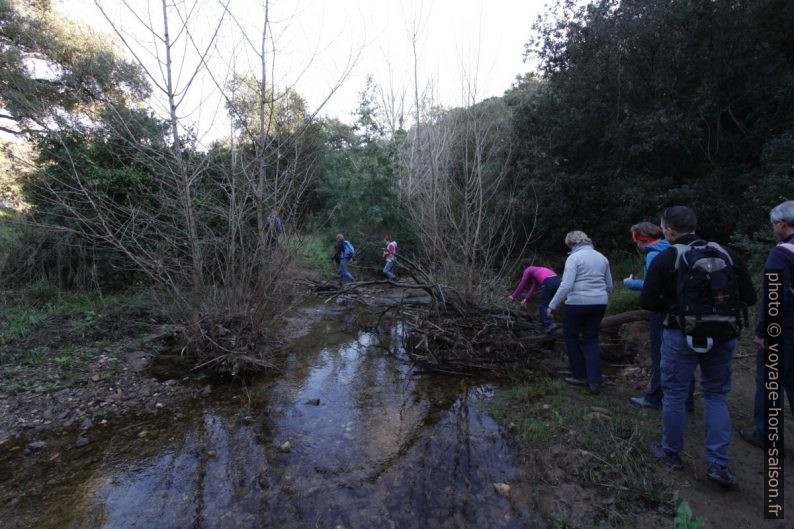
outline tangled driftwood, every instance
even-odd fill
[[[437,371],[457,373],[475,371],[508,371],[541,366],[539,353],[547,352],[562,335],[561,328],[548,335],[540,323],[522,311],[506,308],[482,306],[471,303],[455,290],[432,281],[428,275],[412,262],[403,258],[400,263],[414,281],[413,283],[381,280],[352,283],[341,289],[317,285],[315,289],[319,294],[329,294],[326,303],[342,295],[355,295],[359,288],[376,285],[389,285],[406,289],[418,289],[428,293],[426,306],[421,310],[401,310],[405,327],[404,346],[408,355],[424,368]],[[602,338],[602,356],[610,342],[623,350],[617,335],[620,326],[629,322],[648,319],[648,311],[637,310],[606,317],[601,322]],[[622,359],[620,354],[611,352],[611,360]]]
[[[400,284],[383,280],[355,283],[334,291],[325,301],[330,301],[341,295],[355,296],[359,289],[366,286],[390,284],[401,288],[419,288],[431,295],[422,298],[426,304],[417,310],[417,303],[398,306],[404,325],[404,348],[410,358],[425,369],[451,373],[479,371],[497,371],[502,373],[530,368],[543,369],[543,359],[557,340],[562,338],[562,329],[546,334],[543,326],[525,312],[506,308],[480,306],[467,302],[457,291],[437,285]],[[620,326],[633,321],[648,320],[648,311],[636,310],[622,313],[604,318],[600,326],[602,333],[602,357],[613,362],[631,362],[618,335]],[[318,294],[327,295],[330,291],[318,287]]]
[[[562,337],[562,332],[558,330],[551,334],[545,334],[541,325],[525,316],[509,311],[498,311],[494,309],[481,308],[477,310],[469,310],[467,314],[444,314],[410,323],[406,339],[406,350],[413,359],[428,369],[450,372],[460,372],[476,370],[505,371],[529,368],[539,368],[543,353],[552,347],[555,340]],[[647,311],[632,311],[604,318],[601,325],[602,331],[616,330],[624,323],[648,318]]]

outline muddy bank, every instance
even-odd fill
[[[43,357],[35,362],[8,362],[0,367],[0,380],[4,381],[0,395],[0,443],[7,443],[19,437],[35,443],[50,435],[73,435],[84,439],[83,433],[99,424],[107,424],[128,416],[137,417],[171,413],[186,401],[207,397],[214,387],[226,385],[230,380],[214,380],[206,373],[193,373],[180,356],[177,329],[169,324],[149,325],[148,333],[123,338],[115,343],[87,345],[76,350],[73,346],[59,355],[58,346],[41,348]],[[277,341],[286,345],[306,334],[314,323],[343,308],[334,304],[312,303],[296,309],[282,319]],[[73,355],[81,355],[84,359],[77,369],[71,369],[68,380],[64,380],[63,367],[59,363],[74,363]]]

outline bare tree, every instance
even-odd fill
[[[499,100],[477,102],[479,56],[475,45],[472,67],[461,66],[464,76],[461,86],[463,106],[452,110],[426,109],[420,114],[418,108],[426,104],[419,99],[418,80],[414,79],[415,115],[416,122],[409,136],[409,144],[405,158],[408,162],[401,173],[404,182],[401,186],[413,223],[423,245],[426,263],[432,275],[450,282],[470,300],[491,292],[501,279],[516,250],[518,201],[508,174],[512,153],[509,109]],[[416,20],[410,33],[415,65],[419,57],[417,49],[419,24]],[[530,226],[524,240],[529,240],[534,226]]]
[[[290,83],[276,84],[276,51],[268,0],[262,4],[264,16],[260,34],[254,36],[230,9],[230,0],[210,5],[196,0],[184,2],[134,3],[123,1],[126,22],[137,26],[132,32],[106,9],[106,4],[94,0],[124,45],[143,70],[155,92],[154,109],[160,101],[162,134],[144,138],[137,134],[128,110],[108,103],[104,118],[116,139],[125,143],[145,165],[149,174],[139,200],[119,201],[117,195],[96,188],[74,151],[68,131],[53,129],[49,134],[62,148],[67,174],[50,174],[41,181],[51,199],[76,221],[80,235],[124,254],[135,267],[149,277],[173,309],[170,313],[185,326],[189,349],[204,356],[203,362],[235,371],[241,366],[262,368],[270,365],[260,346],[271,337],[272,321],[285,306],[285,290],[280,278],[295,249],[295,239],[286,240],[292,220],[299,218],[303,195],[316,170],[312,140],[317,131],[316,115],[327,99],[311,112]],[[208,83],[231,116],[232,130],[226,141],[217,141],[205,151],[198,142],[191,117],[211,104],[200,94]],[[256,68],[241,72],[214,68],[223,49],[219,37],[225,27],[239,37],[235,51],[254,52]],[[358,56],[354,52],[329,92],[329,98],[347,77]]]

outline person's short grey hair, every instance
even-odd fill
[[[771,210],[770,215],[770,220],[774,223],[780,221],[785,222],[789,227],[794,227],[794,199],[780,204]]]
[[[592,242],[584,231],[572,231],[566,234],[565,243],[569,248],[573,248],[576,244],[587,243],[592,244]]]

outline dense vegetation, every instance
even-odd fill
[[[791,161],[794,150],[794,43],[786,29],[794,20],[794,5],[784,0],[703,2],[683,0],[664,2],[602,0],[579,8],[565,1],[538,22],[526,51],[541,61],[542,88],[515,106],[515,136],[519,146],[515,177],[543,197],[539,222],[556,239],[571,226],[581,226],[611,247],[623,243],[627,226],[641,219],[654,219],[662,207],[677,203],[691,205],[700,215],[703,233],[720,241],[732,239],[752,251],[752,241],[765,236],[768,208],[794,195]]]
[[[770,242],[765,216],[772,205],[794,196],[794,38],[794,4],[783,0],[675,1],[660,3],[633,0],[561,1],[527,30],[526,55],[540,66],[522,77],[501,97],[446,111],[416,102],[413,115],[395,114],[372,81],[363,89],[355,123],[317,119],[294,90],[275,91],[264,77],[236,75],[227,88],[226,107],[234,128],[228,139],[201,147],[175,114],[158,116],[141,109],[153,89],[139,64],[121,59],[102,38],[85,34],[54,16],[48,2],[0,1],[0,101],[4,130],[30,142],[35,154],[26,170],[6,156],[0,187],[0,197],[28,204],[26,212],[5,212],[0,274],[11,285],[47,278],[69,287],[115,289],[133,285],[154,285],[167,292],[197,329],[207,313],[225,323],[275,302],[274,282],[289,261],[273,257],[272,215],[281,216],[287,229],[282,247],[293,249],[308,240],[306,260],[316,263],[330,254],[333,234],[343,232],[356,242],[363,264],[378,264],[382,235],[392,233],[404,255],[413,257],[438,279],[458,286],[467,296],[480,297],[520,255],[561,253],[564,232],[584,228],[602,248],[632,250],[626,228],[642,219],[654,220],[665,205],[688,204],[700,214],[703,234],[753,253]],[[257,307],[233,305],[252,284],[260,295]],[[35,59],[51,64],[50,75],[37,77],[25,63]],[[157,85],[174,102],[177,90]],[[9,219],[16,223],[15,237],[8,232]]]

